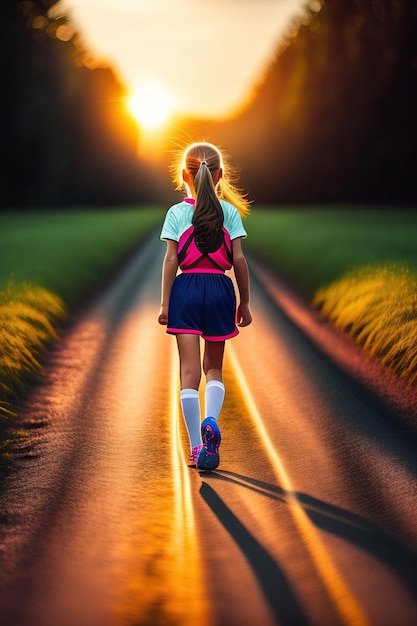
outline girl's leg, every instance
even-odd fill
[[[205,417],[212,417],[217,421],[222,407],[225,394],[225,389],[222,380],[222,368],[225,342],[212,342],[206,341],[203,363],[203,367],[207,383],[205,393]]]
[[[202,443],[200,425],[201,419],[198,389],[201,377],[200,347],[199,336],[190,334],[177,334],[177,340],[180,362],[180,375],[181,391],[180,396],[182,411],[189,438],[191,451]]]
[[[221,436],[217,421],[223,403],[224,395],[224,386],[222,380],[222,368],[224,349],[224,342],[210,342],[206,340],[203,362],[203,367],[206,378],[205,402],[206,410],[206,416],[201,425],[201,433],[203,445],[196,462],[197,468],[204,470],[212,470],[218,467],[220,459],[219,454],[219,446],[221,442]]]
[[[198,390],[201,378],[200,336],[196,334],[176,334],[180,363],[180,377],[181,389],[189,388]]]
[[[222,381],[222,370],[225,342],[223,341],[215,342],[205,340],[205,348],[203,362],[203,368],[207,382],[213,380]]]

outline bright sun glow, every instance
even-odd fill
[[[129,110],[144,130],[154,130],[163,126],[167,120],[171,109],[171,104],[167,94],[160,89],[152,86],[146,86],[139,89],[129,98],[128,103]]]

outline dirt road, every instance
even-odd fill
[[[417,440],[376,397],[339,367],[276,304],[261,282],[266,278],[254,263],[252,274],[253,324],[228,343],[225,366],[226,401],[219,423],[222,431],[221,464],[217,471],[204,473],[187,467],[188,454],[184,429],[179,416],[176,343],[157,322],[163,247],[155,236],[137,255],[116,282],[69,328],[49,356],[42,380],[30,393],[21,414],[22,426],[31,436],[4,482],[1,519],[0,622],[3,626],[196,626],[349,625],[404,626],[417,624]]]

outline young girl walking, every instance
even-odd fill
[[[167,244],[162,271],[162,295],[158,323],[167,326],[167,332],[176,336],[180,362],[180,403],[190,442],[190,463],[203,470],[215,469],[220,463],[219,448],[221,436],[217,421],[222,407],[225,393],[222,372],[225,341],[239,334],[236,325],[242,327],[251,324],[249,277],[247,265],[240,241],[247,236],[241,218],[249,213],[249,204],[243,194],[236,188],[226,170],[221,152],[214,145],[203,142],[190,145],[185,151],[181,162],[174,174],[177,190],[184,189],[186,196],[183,201],[171,207],[167,212],[160,236]],[[203,370],[206,378],[205,401],[205,419],[201,422],[199,395],[198,391],[201,379],[200,335],[204,341]],[[224,272],[233,267],[240,300],[237,306],[233,282]],[[182,272],[177,275],[178,266]]]

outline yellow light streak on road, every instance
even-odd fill
[[[364,612],[335,565],[317,531],[307,515],[294,490],[289,476],[266,430],[235,352],[233,346],[229,346],[228,357],[237,382],[241,390],[242,397],[246,405],[249,414],[253,420],[273,466],[275,473],[280,484],[288,493],[288,502],[291,513],[304,543],[310,554],[317,571],[331,598],[343,622],[349,626],[368,626],[369,623]]]
[[[193,626],[197,623],[202,626],[209,625],[209,608],[206,601],[206,596],[201,575],[202,569],[199,552],[191,489],[190,472],[184,452],[180,429],[179,400],[178,373],[176,348],[173,343],[171,358],[170,393],[171,430],[174,447],[172,454],[172,468],[175,491],[172,548],[176,566],[178,585],[173,612],[180,618],[182,626]]]

